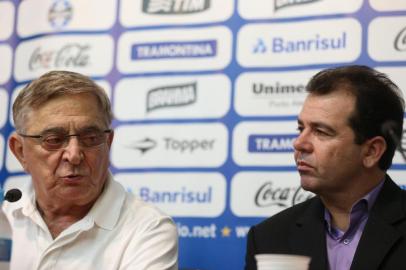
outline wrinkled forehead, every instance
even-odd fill
[[[51,99],[36,108],[32,108],[27,113],[24,124],[26,130],[41,130],[58,127],[70,130],[73,129],[80,129],[84,127],[92,125],[94,126],[98,126],[103,129],[106,128],[106,125],[96,97],[90,94],[84,93],[83,94],[59,96]]]

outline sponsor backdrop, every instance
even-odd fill
[[[180,268],[185,269],[243,269],[246,234],[250,226],[292,205],[307,199],[311,194],[300,189],[292,155],[292,142],[296,136],[296,118],[305,97],[304,85],[313,74],[323,68],[345,64],[367,64],[387,73],[406,92],[406,0],[111,0],[26,0],[22,1],[0,0],[0,180],[6,187],[22,185],[30,180],[7,148],[7,139],[14,128],[10,113],[11,105],[21,87],[44,72],[54,69],[67,69],[89,75],[104,87],[112,101],[115,117],[114,126],[116,134],[111,153],[111,169],[117,179],[131,192],[156,205],[174,217],[180,235]],[[405,162],[397,155],[390,173],[400,185],[406,186]]]

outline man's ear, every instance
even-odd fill
[[[24,147],[22,139],[16,132],[15,132],[11,134],[11,135],[8,142],[10,150],[12,151],[14,155],[18,160],[26,172],[28,173],[25,158],[24,151]]]
[[[111,145],[113,141],[114,135],[114,130],[112,130],[108,135],[108,145],[110,149],[111,147]]]
[[[381,136],[377,136],[367,140],[364,144],[363,161],[364,166],[368,168],[371,168],[377,164],[387,148],[387,145],[385,139]]]

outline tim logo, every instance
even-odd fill
[[[49,10],[48,15],[48,20],[52,26],[52,27],[57,28],[61,28],[66,26],[71,20],[73,16],[73,10],[72,6],[69,1],[65,0],[58,0],[54,1]]]
[[[394,44],[395,49],[398,51],[406,51],[406,27],[404,27],[398,34],[395,39]]]
[[[152,14],[171,15],[189,14],[194,13],[202,12],[210,8],[210,0],[143,0],[142,9],[144,13]]]
[[[320,0],[275,0],[274,3],[274,8],[275,12],[283,8],[299,5],[312,3],[315,2],[322,1]]]
[[[192,83],[169,86],[157,88],[150,90],[147,94],[147,105],[146,107],[148,112],[158,109],[170,107],[177,107],[189,105],[195,103],[197,99],[197,82]]]
[[[297,138],[297,134],[287,134],[283,135],[250,135],[248,139],[249,139],[248,147],[249,152],[272,153],[281,153],[292,152],[294,151],[293,144],[294,140]]]
[[[157,59],[180,58],[192,58],[213,57],[217,55],[217,40],[201,40],[203,41],[185,42],[173,42],[151,43],[136,44],[132,46],[131,55],[132,60],[150,60]]]

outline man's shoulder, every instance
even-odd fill
[[[257,231],[263,231],[270,232],[274,229],[278,231],[288,229],[289,225],[293,223],[297,220],[306,215],[307,210],[314,207],[320,199],[318,197],[314,197],[301,203],[297,204],[282,211],[266,219],[258,224],[254,226]]]
[[[150,202],[146,202],[134,194],[126,192],[126,198],[124,202],[123,209],[123,217],[127,220],[132,221],[136,223],[142,223],[146,224],[151,222],[154,223],[159,223],[164,221],[166,222],[173,223],[172,218],[166,213]]]

